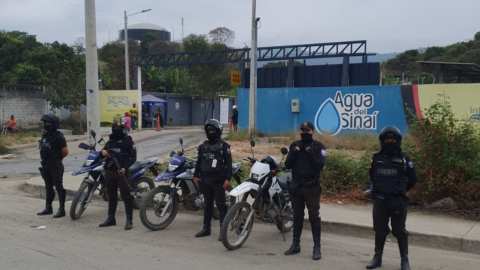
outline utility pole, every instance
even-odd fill
[[[183,43],[184,35],[184,21],[183,14],[181,15],[182,29],[182,41]]]
[[[174,42],[175,41],[174,36],[174,26],[170,24],[170,25],[172,28],[172,34],[173,34],[172,38],[172,42]]]
[[[124,33],[125,53],[125,66],[126,86],[126,90],[130,90],[129,70],[129,58],[128,41],[128,37],[127,22],[128,18],[127,13],[128,12],[124,11]]]
[[[100,123],[99,93],[98,67],[97,50],[96,27],[95,0],[85,0],[85,26],[86,48],[86,79],[87,113],[87,127],[90,144],[95,144],[95,139],[90,136],[90,131],[93,130],[99,138],[101,136]]]
[[[252,25],[251,48],[251,53],[250,76],[250,83],[249,106],[249,133],[253,136],[255,135],[256,121],[256,96],[257,76],[256,72],[257,52],[257,23],[259,19],[256,18],[256,0],[252,0]]]

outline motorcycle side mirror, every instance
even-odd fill
[[[182,146],[183,144],[183,139],[181,138],[179,138],[179,142]]]
[[[255,142],[256,141],[252,140],[250,142],[251,147],[255,147]]]
[[[171,151],[169,156],[172,157],[175,155],[175,151]]]
[[[96,135],[95,131],[93,130],[90,131],[91,136],[95,139]]]
[[[284,155],[288,154],[288,152],[287,148],[283,147],[281,149],[281,153]]]

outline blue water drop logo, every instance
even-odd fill
[[[332,99],[330,97],[321,105],[316,115],[315,122],[316,127],[317,131],[323,134],[328,133],[332,135],[335,135],[339,133],[341,129],[341,120],[340,115]]]

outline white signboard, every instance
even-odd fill
[[[224,125],[230,124],[229,123],[229,100],[228,98],[226,99],[221,99],[220,102],[220,123]]]

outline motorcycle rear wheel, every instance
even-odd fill
[[[249,203],[244,202],[239,202],[232,206],[225,217],[221,230],[221,236],[222,242],[225,247],[230,250],[235,250],[241,247],[245,243],[249,236],[251,232],[253,225],[254,218],[253,215],[249,223],[250,224],[245,224],[247,218],[251,211],[253,211]],[[233,242],[232,240],[230,236],[233,236]],[[228,235],[230,233],[233,235]],[[239,237],[237,240],[237,235]]]
[[[165,228],[171,224],[175,218],[178,212],[179,206],[179,202],[177,193],[174,193],[174,197],[170,198],[170,195],[172,188],[168,186],[160,186],[151,190],[146,196],[142,202],[139,210],[140,218],[144,226],[153,231],[157,230],[161,230]],[[161,217],[161,214],[170,200],[170,204],[164,217]],[[162,218],[166,218],[161,221],[157,222],[153,220],[155,217]],[[160,197],[157,202],[156,196]],[[164,199],[167,197],[168,195],[168,199]]]
[[[93,194],[95,190],[93,184],[83,181],[79,188],[75,194],[70,210],[70,217],[74,220],[79,219],[86,209],[88,205],[88,202]]]

